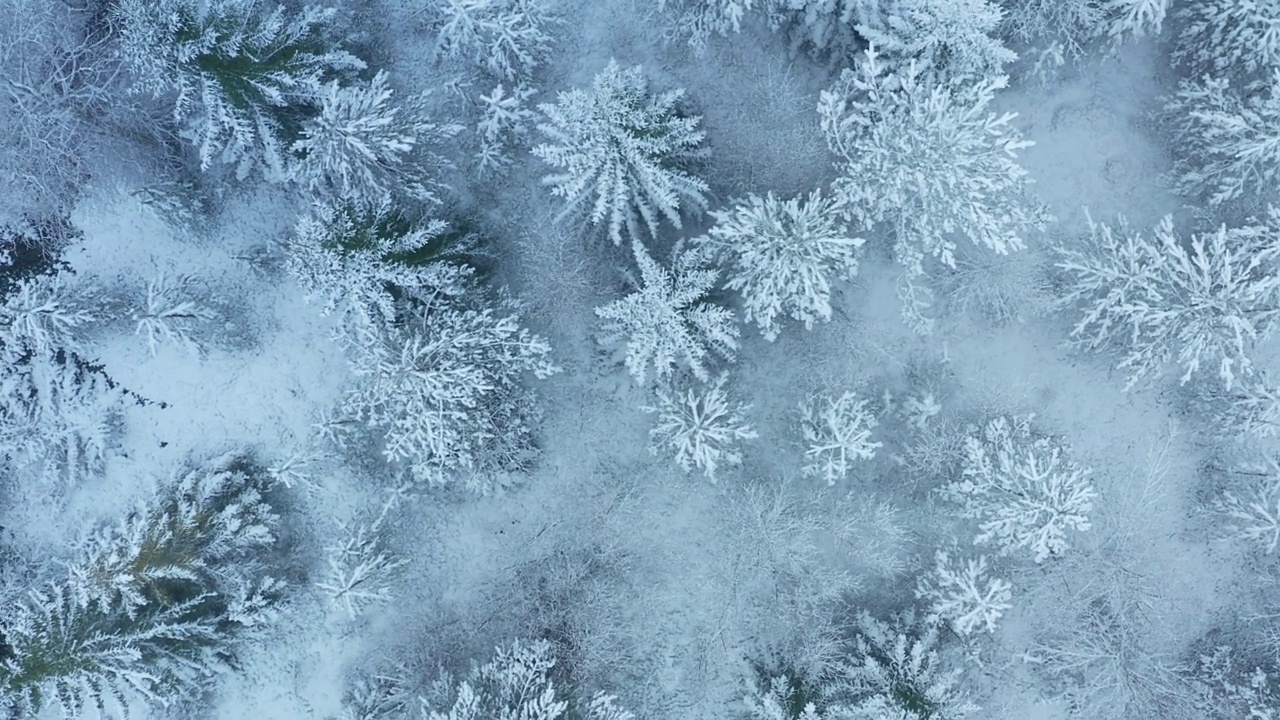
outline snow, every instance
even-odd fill
[[[648,452],[653,397],[597,341],[601,321],[593,311],[625,296],[619,270],[635,266],[627,250],[584,240],[553,221],[561,202],[537,182],[546,167],[517,148],[509,172],[486,187],[460,187],[454,202],[498,248],[495,273],[526,305],[531,330],[549,339],[560,374],[530,383],[544,412],[538,431],[541,454],[518,484],[480,499],[455,490],[419,488],[392,506],[382,530],[388,551],[404,561],[386,582],[389,599],[353,613],[324,599],[325,548],[341,543],[340,526],[371,522],[399,482],[379,454],[318,454],[308,482],[273,489],[285,526],[281,554],[294,586],[283,613],[201,703],[169,710],[170,717],[261,718],[338,717],[351,682],[403,665],[416,688],[444,667],[458,673],[516,639],[557,641],[568,675],[587,692],[608,691],[641,719],[719,720],[732,717],[755,676],[752,661],[788,651],[819,665],[835,653],[823,621],[834,610],[869,609],[879,618],[902,606],[939,548],[958,538],[969,561],[976,529],[932,493],[946,478],[918,477],[895,461],[915,438],[905,427],[978,427],[997,415],[1027,416],[1070,451],[1096,491],[1088,530],[1073,531],[1063,558],[992,560],[990,590],[1001,615],[992,632],[963,646],[939,639],[967,670],[961,686],[995,720],[1067,718],[1066,703],[1032,659],[1059,636],[1092,593],[1145,598],[1152,619],[1140,650],[1177,656],[1240,612],[1233,587],[1255,583],[1240,545],[1211,542],[1197,514],[1202,468],[1215,448],[1186,413],[1176,378],[1126,391],[1110,357],[1070,353],[1062,347],[1072,321],[1062,314],[999,325],[936,300],[934,334],[921,337],[903,325],[895,289],[901,271],[888,256],[863,253],[856,279],[832,282],[830,322],[784,324],[775,341],[744,333],[727,388],[757,437],[740,436],[741,466],[720,468],[715,485]],[[331,318],[282,272],[257,271],[243,258],[258,247],[282,248],[305,204],[285,186],[256,186],[230,192],[199,234],[169,227],[129,192],[147,183],[124,174],[98,182],[72,217],[86,235],[64,257],[83,278],[134,294],[154,277],[187,275],[217,317],[194,330],[203,350],[161,344],[153,357],[127,317],[110,318],[88,348],[114,380],[155,404],[127,406],[121,446],[108,454],[105,471],[66,495],[4,510],[0,518],[15,546],[56,559],[88,528],[117,520],[182,462],[249,447],[274,461],[312,445],[317,414],[339,406],[353,377]],[[787,54],[785,38],[744,19],[740,33],[711,37],[704,55],[661,42],[657,21],[630,0],[560,1],[552,9],[571,21],[531,77],[544,103],[563,90],[586,87],[614,57],[624,68],[642,64],[653,93],[684,87],[713,153],[695,172],[711,187],[711,208],[748,193],[797,196],[834,178],[818,124],[818,93],[835,79],[825,68]],[[1057,219],[1046,236],[1029,232],[1026,252],[1042,258],[1050,240],[1068,243],[1087,230],[1083,207],[1100,219],[1124,214],[1135,229],[1189,216],[1160,177],[1171,167],[1159,128],[1148,122],[1164,73],[1160,44],[1142,39],[1049,85],[1002,89],[992,104],[1034,145],[1018,152],[1036,195]],[[836,477],[805,478],[801,398],[847,391],[866,401],[880,448]],[[403,4],[388,2],[381,51],[401,92],[440,89],[424,35]],[[938,389],[938,409],[907,421],[920,367]],[[692,217],[683,231],[663,227],[653,239],[654,256],[702,229]],[[475,99],[493,88],[482,83],[468,90]],[[1276,362],[1263,346],[1258,367]]]

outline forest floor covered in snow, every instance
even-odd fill
[[[832,319],[807,329],[791,321],[772,343],[746,327],[727,384],[758,436],[743,442],[741,465],[723,468],[714,483],[649,450],[652,395],[632,382],[616,348],[602,347],[596,309],[626,292],[631,265],[626,248],[574,235],[555,220],[561,204],[540,182],[546,165],[524,151],[501,181],[457,183],[445,204],[487,240],[492,281],[518,297],[527,325],[549,340],[559,373],[536,382],[538,454],[526,472],[488,496],[406,484],[375,453],[336,452],[315,429],[355,382],[330,317],[282,270],[279,258],[303,205],[280,186],[231,190],[199,229],[168,223],[134,195],[147,179],[115,176],[93,188],[71,217],[84,234],[63,256],[79,277],[113,288],[186,275],[212,313],[197,348],[168,343],[151,354],[126,317],[93,344],[96,359],[122,387],[152,402],[126,407],[124,433],[99,476],[70,489],[65,498],[22,497],[2,520],[15,546],[54,558],[85,529],[124,515],[182,462],[248,447],[287,466],[275,488],[289,573],[307,579],[203,705],[180,704],[157,717],[341,718],[353,682],[382,675],[424,684],[442,668],[458,673],[515,638],[553,640],[557,661],[583,689],[607,691],[643,720],[729,720],[776,657],[804,671],[838,663],[845,630],[858,609],[882,617],[913,604],[918,576],[931,570],[937,550],[970,553],[972,526],[935,492],[960,458],[964,438],[995,416],[1029,417],[1086,468],[1097,495],[1088,530],[1071,533],[1069,552],[1046,563],[989,554],[993,572],[1012,585],[1011,604],[994,633],[944,634],[942,643],[985,719],[1023,720],[1089,717],[1093,703],[1140,703],[1165,680],[1140,657],[1183,663],[1214,629],[1251,608],[1253,557],[1237,544],[1218,543],[1203,508],[1204,474],[1224,454],[1173,375],[1130,390],[1110,359],[1066,350],[1075,317],[1054,308],[1051,244],[1069,244],[1089,233],[1088,218],[1149,229],[1165,215],[1192,216],[1164,179],[1171,166],[1155,112],[1168,79],[1161,42],[1147,38],[1071,67],[1044,83],[1016,77],[995,103],[1035,145],[1017,153],[1054,221],[1011,257],[960,247],[960,270],[934,283],[932,332],[915,333],[902,321],[901,268],[880,241],[867,242],[856,278],[835,287]],[[788,50],[784,38],[753,21],[738,34],[711,38],[705,55],[664,39],[628,0],[561,1],[564,22],[535,100],[552,103],[557,92],[586,86],[609,61],[643,66],[651,88],[685,88],[687,109],[701,117],[711,154],[699,167],[713,209],[749,193],[794,197],[831,182],[837,175],[815,109],[834,72]],[[877,454],[834,483],[801,474],[806,446],[799,432],[801,400],[849,391],[867,399],[879,417]],[[386,602],[350,614],[315,588],[329,548],[349,526],[383,517],[388,546],[399,559]],[[404,4],[355,11],[403,92],[430,90],[449,107],[431,49]],[[1070,645],[1088,669],[1049,676],[1047,654],[1088,627],[1104,604],[1120,631]],[[655,257],[711,226],[710,217],[686,216],[682,230],[666,226],[653,243]],[[927,400],[938,408],[917,418],[910,402]],[[1263,345],[1257,365],[1275,365]]]

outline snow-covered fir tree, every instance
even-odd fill
[[[742,417],[749,407],[731,400],[724,388],[728,375],[722,374],[703,388],[688,388],[681,392],[674,388],[661,387],[656,390],[656,405],[643,407],[644,411],[657,414],[655,425],[650,431],[652,453],[673,452],[676,462],[687,472],[699,468],[712,483],[717,482],[716,472],[723,467],[740,464],[742,459],[738,447],[740,441],[755,438],[757,434]]]
[[[1280,86],[1280,68],[1274,68],[1264,79],[1249,87],[1234,86],[1224,77],[1205,76],[1201,81],[1182,81],[1177,92],[1166,100],[1165,111],[1172,125],[1177,152],[1173,174],[1176,189],[1189,197],[1204,198],[1213,206],[1237,200],[1270,202],[1276,199],[1275,183],[1280,174]]]
[[[848,661],[842,664],[829,688],[830,703],[825,716],[839,720],[956,720],[973,716],[979,709],[959,687],[962,668],[949,668],[937,649],[938,632],[936,624],[917,621],[913,613],[905,613],[886,623],[863,611],[856,618],[857,631]]]
[[[556,663],[550,642],[539,640],[527,644],[517,640],[508,645],[496,647],[493,659],[482,665],[475,665],[461,680],[444,673],[420,699],[424,720],[635,720],[635,715],[620,707],[613,696],[600,692],[588,697],[581,697],[569,690],[559,688],[551,675]]]
[[[946,622],[958,635],[967,636],[978,630],[989,633],[994,632],[998,620],[1011,606],[1011,585],[1004,579],[989,577],[986,556],[964,559],[957,552],[940,550],[935,553],[935,564],[932,572],[921,577],[917,585],[916,598],[929,603],[929,612],[925,619],[931,622]]]
[[[466,238],[458,238],[442,220],[414,221],[384,196],[377,204],[365,207],[317,203],[299,219],[286,245],[286,267],[309,297],[322,301],[323,314],[336,313],[351,327],[395,322],[397,296],[406,295],[431,304],[438,297],[459,297],[471,286],[472,268],[457,260],[467,250]]]
[[[608,346],[625,340],[626,347],[625,365],[638,383],[644,385],[651,379],[663,379],[679,366],[687,367],[698,379],[705,381],[711,377],[707,362],[712,353],[726,359],[731,359],[738,346],[738,331],[733,312],[703,299],[712,289],[719,274],[717,270],[706,268],[697,253],[677,248],[671,269],[664,267],[651,257],[646,249],[638,241],[633,243],[634,256],[641,273],[641,286],[622,299],[595,309],[596,315],[605,320],[601,341]]]
[[[440,0],[429,4],[432,25],[436,36],[436,52],[443,56],[464,58],[499,79],[511,81],[528,77],[549,55],[554,42],[554,32],[564,21],[553,12],[549,0]]]
[[[343,403],[343,414],[382,433],[387,461],[407,463],[415,480],[436,484],[460,483],[479,494],[491,491],[495,473],[516,469],[510,465],[532,450],[532,407],[521,382],[527,373],[543,379],[559,370],[547,357],[551,350],[545,340],[521,326],[518,314],[502,314],[489,307],[474,307],[459,301],[444,301],[431,305],[408,300],[397,307],[394,325],[364,325],[352,328],[348,343],[356,384]]]
[[[76,559],[6,611],[0,629],[6,641],[0,657],[0,700],[14,712],[30,717],[42,708],[56,707],[68,718],[86,712],[126,716],[140,703],[162,705],[193,690],[226,667],[235,654],[238,636],[270,620],[285,588],[267,572],[262,555],[274,544],[277,517],[261,496],[259,472],[245,457],[229,455],[181,473],[153,499],[117,524],[94,532],[81,547]]]
[[[928,73],[947,78],[964,78],[980,80],[1001,75],[1005,65],[1015,60],[1018,56],[996,37],[1003,14],[1001,7],[990,0],[898,0],[885,15],[882,24],[859,24],[858,31],[886,61],[903,64],[915,62]]]
[[[806,445],[804,474],[824,478],[829,486],[848,475],[855,461],[872,459],[882,443],[871,441],[872,430],[879,423],[868,407],[867,399],[859,399],[855,393],[846,391],[837,398],[826,396],[815,397],[801,404],[801,428]]]
[[[641,66],[625,69],[613,61],[596,77],[589,91],[577,89],[559,93],[555,104],[538,105],[547,122],[537,126],[549,141],[532,147],[532,152],[557,171],[542,178],[556,196],[564,198],[566,206],[560,217],[581,216],[592,226],[604,225],[611,240],[620,246],[624,232],[639,240],[641,225],[652,235],[663,217],[679,229],[682,208],[706,209],[707,184],[686,172],[688,162],[706,155],[706,148],[700,146],[705,134],[697,128],[700,116],[682,117],[677,109],[684,92],[681,88],[656,95],[649,93]]]
[[[303,125],[300,135],[290,149],[301,157],[294,165],[293,178],[312,192],[335,203],[374,204],[395,192],[417,200],[434,201],[439,184],[427,171],[445,162],[440,156],[425,148],[448,140],[462,129],[459,125],[428,122],[419,97],[395,105],[386,72],[380,71],[365,85],[340,85],[336,80],[326,84],[319,98],[319,113]]]
[[[1078,465],[1068,458],[1069,449],[1049,437],[1037,435],[1030,426],[1030,418],[996,417],[966,439],[962,478],[941,487],[940,495],[960,505],[962,515],[977,520],[980,532],[975,538],[975,544],[995,544],[1002,555],[1028,551],[1038,564],[1069,549],[1068,530],[1083,531],[1090,529],[1089,515],[1097,494],[1088,479],[1091,471]]]
[[[1170,361],[1181,367],[1184,384],[1202,369],[1215,371],[1229,391],[1238,379],[1254,372],[1249,352],[1253,344],[1270,336],[1280,318],[1280,280],[1275,267],[1280,254],[1280,210],[1272,209],[1266,219],[1250,225],[1192,236],[1189,245],[1175,232],[1171,215],[1166,217],[1154,228],[1153,237],[1127,230],[1122,218],[1119,229],[1089,219],[1090,238],[1076,246],[1057,248],[1058,267],[1066,273],[1069,283],[1061,303],[1080,308],[1081,316],[1070,333],[1073,344],[1095,352],[1117,346],[1125,355],[1117,367],[1129,373],[1127,388],[1148,377],[1159,375]]]
[[[1030,145],[1011,124],[1014,114],[995,115],[988,110],[996,90],[1006,85],[1004,75],[968,83],[946,84],[930,79],[922,67],[913,62],[892,73],[872,48],[850,69],[844,70],[834,87],[822,92],[818,109],[823,130],[842,176],[832,185],[835,197],[846,217],[859,229],[870,230],[882,224],[888,228],[896,257],[912,275],[924,274],[924,261],[929,255],[954,268],[955,236],[967,236],[972,242],[1001,254],[1023,249],[1025,234],[1044,225],[1044,218],[1027,196],[1027,172],[1015,162],[1016,151]]]
[[[364,62],[337,47],[327,26],[337,11],[309,6],[295,13],[259,0],[122,0],[110,9],[119,28],[121,59],[134,78],[133,90],[174,99],[174,117],[184,136],[196,146],[202,170],[216,163],[235,164],[239,178],[258,165],[268,179],[281,180],[288,176],[288,148],[300,133],[299,119],[319,104],[325,82],[365,68]]]
[[[833,280],[853,278],[858,268],[857,249],[866,241],[849,236],[834,200],[814,190],[806,199],[779,200],[771,192],[762,198],[754,194],[724,210],[710,212],[716,222],[705,235],[694,240],[694,245],[728,267],[725,288],[737,291],[742,295],[745,319],[756,323],[767,340],[775,340],[780,330],[779,316],[788,316],[803,323],[808,330],[816,320],[829,321],[832,311],[830,300]]]
[[[1206,74],[1216,77],[1231,78],[1242,84],[1258,71],[1266,72],[1280,65],[1280,3],[1274,0],[1202,0],[1181,5],[1174,13],[1178,26],[1178,37],[1172,56],[1196,78]]]

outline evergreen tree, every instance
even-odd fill
[[[336,11],[308,6],[295,14],[280,6],[270,7],[258,0],[122,0],[110,10],[120,29],[120,55],[134,77],[134,91],[174,98],[174,119],[197,149],[202,170],[217,162],[236,165],[238,178],[259,165],[267,178],[280,181],[289,175],[287,148],[301,133],[303,119],[319,105],[325,81],[365,68],[363,62],[335,45],[326,26]]]
[[[640,66],[625,70],[613,61],[595,78],[592,89],[560,92],[557,103],[538,106],[548,121],[537,127],[550,141],[533,147],[531,152],[559,171],[543,178],[554,194],[567,202],[561,217],[580,214],[593,226],[604,224],[613,243],[621,245],[624,228],[633,240],[638,240],[641,220],[650,234],[656,233],[661,217],[681,228],[681,205],[705,210],[708,185],[685,172],[687,162],[707,154],[699,145],[705,136],[697,127],[700,117],[682,117],[676,111],[683,89],[651,96]]]

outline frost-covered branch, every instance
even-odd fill
[[[1263,463],[1242,466],[1231,473],[1248,486],[1235,491],[1227,490],[1214,499],[1210,506],[1211,511],[1220,517],[1224,537],[1256,544],[1264,553],[1271,554],[1280,544],[1280,465],[1274,457],[1268,456]]]
[[[1242,2],[1238,0],[1199,0],[1192,3],[1185,3],[1175,11],[1179,33],[1173,52],[1174,59],[1185,67],[1190,75],[1198,77],[1205,74],[1244,81],[1258,72],[1280,67],[1280,5],[1272,0]]]
[[[478,170],[482,173],[493,172],[501,174],[507,170],[513,162],[510,153],[510,145],[514,139],[521,139],[526,137],[536,117],[536,113],[524,104],[537,91],[525,85],[518,85],[508,92],[506,86],[499,84],[489,94],[478,97],[482,107],[482,116],[477,124],[476,133],[479,139],[479,148],[475,155]]]
[[[527,440],[528,410],[523,402],[522,380],[526,373],[542,378],[559,371],[547,358],[550,348],[546,341],[523,328],[517,315],[500,316],[490,309],[474,309],[446,302],[433,309],[409,302],[398,312],[396,326],[375,326],[359,329],[351,346],[353,369],[360,380],[343,403],[344,413],[384,433],[384,454],[389,462],[407,461],[416,479],[437,484],[451,482],[456,474],[471,472],[475,491],[486,492],[488,481],[473,472],[502,464],[492,456],[493,448],[507,442]]]

